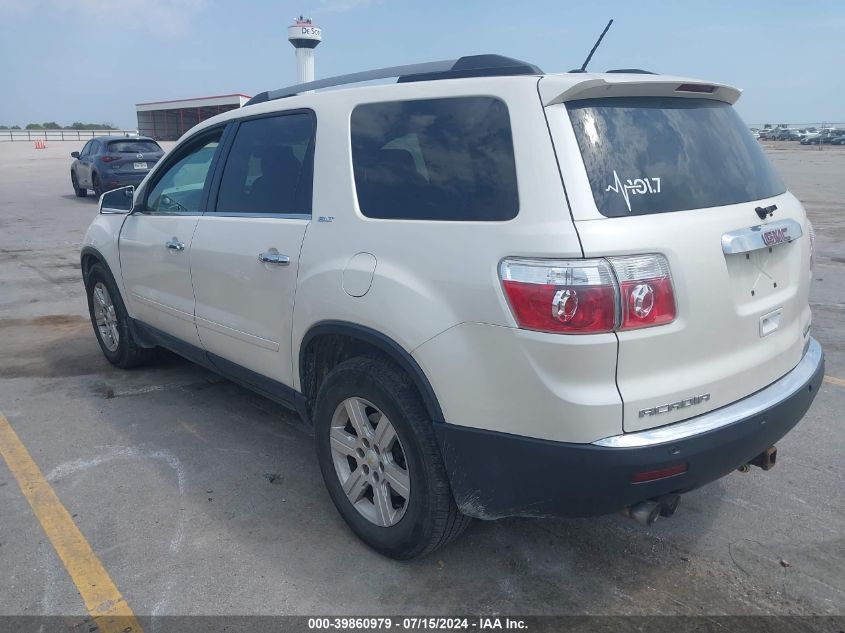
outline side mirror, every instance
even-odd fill
[[[99,213],[104,214],[128,214],[133,210],[134,204],[134,195],[135,187],[130,185],[107,192],[100,197],[99,208]]]
[[[71,152],[71,157],[74,158],[78,159],[80,157],[80,153],[77,151],[73,151],[75,152]]]

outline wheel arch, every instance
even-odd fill
[[[87,276],[90,269],[95,263],[100,263],[114,279],[114,276],[106,259],[100,251],[91,246],[85,246],[81,249],[80,260],[83,281],[87,280]]]
[[[298,367],[301,391],[308,401],[309,410],[323,377],[318,375],[319,368],[320,342],[327,342],[334,348],[339,343],[342,348],[348,346],[350,357],[372,355],[382,356],[397,365],[410,379],[416,388],[431,420],[435,422],[444,422],[443,413],[431,384],[422,369],[409,352],[393,339],[374,329],[351,322],[331,320],[316,323],[306,332],[301,341],[298,357]],[[339,357],[331,367],[346,359],[340,352]]]

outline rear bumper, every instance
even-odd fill
[[[820,387],[824,374],[824,355],[818,342],[810,338],[810,344],[800,363],[781,379],[760,391],[731,405],[692,419],[651,430],[614,436],[589,444],[574,444],[535,439],[448,424],[434,424],[457,505],[465,514],[485,519],[513,516],[591,516],[611,513],[644,500],[670,493],[686,492],[725,476],[778,441],[804,416]],[[687,464],[686,472],[656,481],[632,483],[634,473],[671,467],[679,464]]]
[[[112,189],[132,185],[137,187],[146,176],[147,172],[139,173],[141,174],[125,173],[110,173],[106,172],[101,175],[104,188],[107,189]]]

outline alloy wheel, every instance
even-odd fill
[[[103,282],[97,282],[92,291],[93,306],[96,324],[102,341],[109,351],[114,352],[118,349],[119,341],[118,320],[114,304],[108,290]]]
[[[363,398],[351,397],[341,402],[333,415],[330,430],[330,443],[333,463],[343,491],[354,508],[370,522],[381,527],[390,527],[399,522],[406,512],[410,498],[410,476],[406,455],[395,429],[386,415],[377,407]]]

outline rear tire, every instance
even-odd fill
[[[92,177],[92,185],[94,192],[95,197],[99,200],[99,199],[103,193],[102,185],[101,185],[99,176],[95,172]]]
[[[77,178],[75,172],[71,170],[71,179],[74,192],[76,197],[82,198],[87,196],[87,189],[79,186]]]
[[[120,368],[131,368],[147,362],[155,356],[155,349],[141,347],[135,338],[129,324],[129,317],[119,292],[111,275],[101,264],[97,263],[92,265],[85,278],[86,291],[90,316],[96,337],[103,353],[109,362]]]
[[[462,533],[471,522],[470,518],[460,513],[453,499],[447,475],[429,417],[414,386],[405,374],[387,362],[372,358],[354,358],[340,364],[331,371],[319,389],[314,414],[317,453],[322,474],[332,500],[343,518],[358,537],[375,550],[391,558],[406,560],[427,554],[445,545]],[[354,431],[353,415],[348,413],[349,401],[360,403],[363,414],[358,423],[367,425],[364,435]],[[376,504],[377,485],[388,491],[384,498],[390,505],[387,512],[380,512]],[[352,481],[355,474],[363,481],[365,471],[369,482],[359,486]],[[380,445],[385,436],[385,427],[396,436]],[[395,476],[397,463],[402,466],[403,477]],[[355,487],[361,492],[355,505],[351,499],[356,497]],[[348,497],[344,485],[353,491]]]

